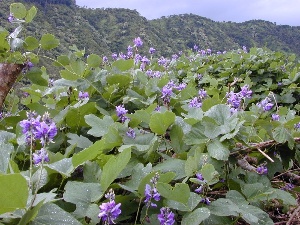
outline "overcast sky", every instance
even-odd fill
[[[165,16],[178,14],[191,13],[211,19],[215,21],[223,21],[242,22],[254,19],[260,19],[276,23],[282,25],[300,26],[300,0],[76,0],[77,5],[82,6],[86,6],[90,8],[121,8],[136,9],[140,14],[148,19],[153,19]]]

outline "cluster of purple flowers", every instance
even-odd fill
[[[162,77],[162,73],[159,71],[153,71],[150,69],[146,71],[146,75],[151,78],[155,78],[153,77],[157,78],[161,78]]]
[[[268,170],[266,166],[262,165],[261,165],[256,168],[256,172],[261,175],[266,175],[268,172]]]
[[[196,176],[199,181],[204,182],[204,179],[201,173],[197,173]],[[200,185],[196,190],[195,188],[195,192],[198,193],[202,193],[203,191],[203,185]]]
[[[138,38],[135,38],[133,42],[134,42],[134,46],[137,47],[141,47],[143,44],[143,42],[140,37],[136,37]]]
[[[167,207],[162,207],[160,210],[160,215],[159,213],[157,217],[161,225],[173,225],[175,222],[175,214]]]
[[[284,187],[281,188],[281,190],[289,191],[293,189],[294,189],[295,186],[291,183],[286,183]]]
[[[89,99],[89,93],[88,92],[84,92],[80,91],[78,95],[79,100]]]
[[[163,86],[162,91],[162,97],[161,97],[163,100],[164,104],[168,105],[170,103],[171,97],[173,93],[173,89],[178,89],[176,90],[180,91],[186,88],[186,84],[184,83],[180,83],[179,85],[175,85],[173,81],[169,81],[166,85]]]
[[[98,218],[102,219],[102,221],[106,224],[115,224],[115,221],[121,213],[121,208],[120,210],[121,204],[121,203],[116,204],[115,201],[115,195],[113,190],[111,188],[109,191],[105,196],[109,201],[105,203],[103,203],[99,206],[100,210],[100,213],[98,214]]]
[[[158,65],[160,65],[166,67],[167,67],[167,66],[169,62],[169,60],[168,59],[163,57],[162,55],[158,60]]]
[[[150,60],[146,57],[145,56],[140,60],[141,62],[140,68],[143,72],[145,69],[147,64],[148,66],[150,64]]]
[[[193,98],[194,99],[190,100],[189,105],[190,108],[198,108],[202,107],[202,103],[203,99],[205,99],[207,97],[207,93],[204,89],[200,89],[198,93],[198,96]]]
[[[275,121],[279,121],[280,117],[278,114],[272,114],[272,120]]]
[[[126,113],[129,111],[125,109],[124,105],[118,105],[120,106],[116,106],[116,113],[119,118],[123,124],[127,119],[130,119],[124,115],[128,114]]]
[[[239,110],[241,107],[242,100],[246,98],[250,99],[252,95],[252,91],[250,90],[248,85],[243,85],[245,86],[241,87],[241,91],[237,93],[232,92],[232,91],[226,94],[227,100],[227,105],[228,103],[231,107],[231,112],[235,112]]]
[[[25,134],[27,143],[31,145],[31,140],[33,141],[40,140],[43,147],[47,144],[51,143],[56,135],[57,133],[57,129],[56,125],[49,116],[49,113],[46,112],[42,117],[38,115],[34,112],[27,112],[27,119],[23,120],[20,122],[20,126],[23,128],[22,133]]]
[[[295,129],[299,129],[300,127],[300,122],[298,123],[297,123],[294,125]]]
[[[273,108],[274,104],[272,103],[270,98],[268,97],[267,97],[264,99],[259,103],[257,103],[257,106],[261,108],[265,111],[269,111]]]
[[[11,12],[8,18],[8,21],[11,23],[16,19],[12,13]]]
[[[150,47],[149,52],[151,55],[155,53],[156,51],[157,50],[152,47]]]
[[[144,191],[145,196],[145,200],[144,201],[148,207],[152,206],[153,207],[157,207],[157,205],[151,201],[154,199],[155,201],[159,201],[160,199],[160,195],[157,190],[156,187],[157,182],[159,178],[159,174],[157,172],[154,177],[150,180],[150,182],[152,185],[152,186],[149,184],[146,184],[145,189],[145,193]]]
[[[133,130],[130,126],[128,130],[126,133],[127,136],[131,138],[135,139],[136,135],[135,130],[134,132],[134,128]]]
[[[34,153],[33,154],[33,162],[35,165],[39,165],[40,163],[49,162],[50,160],[48,156],[48,154],[45,148],[41,148],[41,150],[39,150]]]

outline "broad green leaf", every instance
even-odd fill
[[[184,225],[198,225],[200,224],[206,219],[210,216],[210,210],[204,207],[200,208],[198,208],[192,212],[184,215],[181,224]]]
[[[40,41],[41,47],[45,50],[50,50],[57,47],[59,44],[59,40],[54,37],[54,35],[50,34],[44,34],[41,39]]]
[[[102,197],[103,193],[102,191],[99,183],[85,183],[74,181],[70,181],[66,184],[65,189],[65,191],[63,197],[64,201],[70,202],[76,205],[76,209],[74,213],[78,218],[82,218],[86,216],[87,212],[88,211],[91,204],[92,203],[97,201]]]
[[[42,76],[43,73],[42,70],[36,67],[35,67],[31,69],[27,72],[26,77],[34,84],[35,84],[43,86],[47,86],[48,84],[48,80],[45,80]]]
[[[278,126],[280,127],[276,127],[272,133],[273,135],[273,137],[276,142],[283,143],[288,142],[290,148],[293,148],[295,142],[291,134],[291,132],[284,127],[282,126]]]
[[[19,223],[17,224],[20,225],[27,224],[33,220],[34,220],[37,215],[39,210],[40,210],[41,206],[45,203],[42,201],[40,201],[37,205],[32,208],[31,208],[27,211],[26,212],[22,217]]]
[[[118,60],[112,63],[112,67],[116,67],[117,69],[121,71],[125,71],[130,69],[133,68],[134,64],[134,60],[130,59],[128,60]]]
[[[87,64],[91,67],[99,67],[101,63],[101,59],[100,56],[99,56],[95,54],[92,54],[88,56],[87,59]]]
[[[20,174],[10,174],[4,175],[0,174],[0,197],[1,201],[0,208],[0,214],[2,214],[8,212],[12,212],[17,209],[22,209],[26,207],[27,200],[28,196],[28,188],[26,179]]]
[[[26,38],[24,42],[24,48],[29,51],[32,51],[39,47],[39,41],[35,38],[31,36],[30,36],[26,37]]]
[[[201,171],[201,175],[202,173],[204,180],[208,183],[206,184],[211,185],[217,183],[219,180],[219,173],[217,172],[212,164],[206,164],[202,167]]]
[[[68,143],[70,143],[72,145],[76,145],[76,147],[82,148],[82,149],[90,147],[93,143],[87,138],[81,135],[79,137],[77,134],[69,133],[67,135],[68,139],[69,137]]]
[[[10,143],[6,143],[1,136],[4,135],[2,131],[0,134],[1,135],[0,138],[2,141],[0,143],[0,173],[6,174],[7,172],[8,167],[10,159],[10,156],[11,154],[14,150],[14,146]]]
[[[106,116],[106,115],[101,119],[93,114],[89,114],[91,115],[87,115],[83,118],[85,118],[85,122],[92,127],[87,133],[96,137],[100,137],[107,133],[109,128],[114,122],[114,121],[110,116]]]
[[[27,12],[26,7],[21,3],[12,3],[10,6],[10,11],[13,15],[15,17],[18,19],[22,19],[26,16]]]
[[[159,171],[162,173],[170,172],[174,172],[176,175],[177,176],[173,179],[180,179],[184,177],[185,177],[185,162],[187,161],[173,158],[170,158],[158,164],[152,169],[155,171]]]
[[[94,144],[78,153],[72,156],[72,163],[75,169],[78,165],[80,165],[89,160],[95,159],[99,153],[100,155],[104,149],[104,140],[102,139],[100,140],[95,142]]]
[[[122,88],[126,87],[132,82],[132,78],[130,74],[111,74],[106,77],[106,80],[109,85],[117,85]]]
[[[125,168],[131,157],[131,149],[129,148],[127,149],[126,149],[115,157],[110,158],[110,160],[104,165],[101,178],[100,180],[101,188],[104,191],[108,188],[111,183],[117,178],[121,171]]]
[[[37,10],[35,6],[32,6],[27,12],[27,14],[25,18],[25,21],[28,23],[30,23],[36,15],[37,14]]]
[[[73,172],[74,168],[72,163],[72,159],[70,158],[65,158],[61,160],[50,164],[46,164],[44,165],[56,171],[62,175],[66,177],[70,177],[72,172]]]
[[[98,163],[97,162],[93,162],[87,161],[86,162],[83,167],[83,172],[84,182],[87,183],[99,183],[101,177],[102,171]]]
[[[69,213],[64,210],[55,204],[51,203],[47,203],[42,206],[39,211],[37,216],[36,217],[31,223],[31,225],[42,225],[40,224],[47,225],[64,225],[69,224],[76,225],[80,225],[82,224]]]
[[[191,212],[195,209],[202,199],[202,197],[196,193],[190,192],[190,197],[189,195],[188,203],[186,204],[181,203],[177,201],[172,200],[168,200],[166,201],[166,205],[171,208],[174,209],[181,211],[187,212]]]
[[[173,188],[170,184],[158,182],[156,186],[159,193],[164,197],[170,200],[172,200],[185,204],[187,204],[190,196],[190,190],[188,185],[183,183],[176,183],[174,187]]]
[[[172,125],[175,121],[175,115],[174,113],[169,111],[165,111],[164,113],[155,113],[151,115],[149,124],[151,131],[159,135],[163,135],[166,131],[170,125]]]
[[[197,145],[205,143],[209,140],[204,133],[205,132],[205,128],[201,123],[200,121],[192,126],[191,131],[186,134],[185,135],[183,141],[188,145]]]
[[[207,148],[209,155],[213,158],[214,158],[218,160],[224,160],[224,161],[228,160],[229,154],[230,152],[227,146],[221,142],[217,139],[215,139],[211,141],[207,144]]]

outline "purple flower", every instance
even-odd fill
[[[196,52],[197,51],[199,47],[195,44],[193,48]]]
[[[210,204],[211,200],[210,202],[209,198],[202,198],[201,202],[207,205],[211,205]]]
[[[194,97],[189,103],[189,107],[192,108],[198,108],[202,107],[202,102],[200,101],[198,97]]]
[[[140,70],[141,68],[141,70],[145,70],[146,65],[149,64],[150,64],[150,60],[146,57],[145,56],[140,60],[141,62]]]
[[[179,56],[177,54],[173,54],[172,56],[172,60],[177,60]]]
[[[111,57],[112,57],[113,60],[117,60],[118,56],[116,53],[112,53]]]
[[[242,48],[245,53],[247,53],[247,48],[248,47],[244,46]]]
[[[162,92],[162,97],[161,97],[163,100],[165,104],[169,104],[170,102],[170,98],[173,92],[172,90],[174,86],[175,86],[173,81],[168,82],[164,87],[163,85]]]
[[[286,185],[280,189],[282,190],[289,191],[293,189],[294,189],[295,186],[294,185],[290,183],[286,183]]]
[[[278,114],[272,114],[272,120],[275,121],[279,121],[280,117]]]
[[[88,92],[84,92],[80,91],[78,95],[79,100],[82,100],[90,98],[89,97],[89,93]]]
[[[132,52],[133,51],[133,47],[129,45],[127,48],[128,53],[129,52]]]
[[[113,190],[111,188],[109,191],[105,196],[109,201],[110,202],[103,203],[99,206],[100,210],[100,213],[98,214],[98,218],[102,219],[102,221],[106,224],[115,224],[115,221],[117,218],[121,213],[121,208],[120,210],[121,203],[116,204],[115,201],[115,195]]]
[[[197,173],[196,176],[199,181],[203,181],[204,179],[201,173]]]
[[[274,104],[272,102],[271,104],[271,99],[267,97],[266,98],[261,101],[261,102],[256,105],[261,108],[265,111],[269,111],[273,108]]]
[[[14,21],[15,19],[14,15],[11,13],[10,12],[10,16],[9,14],[8,20],[10,23]]]
[[[43,148],[41,150],[35,151],[37,152],[32,154],[33,158],[33,162],[35,165],[39,165],[39,164],[44,162],[48,162],[50,161],[48,155],[47,151]]]
[[[233,108],[238,109],[240,107],[241,101],[242,100],[239,94],[232,92],[228,93],[227,94],[227,103],[233,107]]]
[[[103,61],[104,63],[108,63],[108,59],[107,56],[103,56]]]
[[[99,206],[100,210],[100,214],[99,212],[98,217],[99,218],[107,224],[115,224],[115,221],[117,218],[121,213],[121,208],[120,210],[121,203],[116,204],[114,200],[104,203],[103,203]]]
[[[135,139],[136,135],[135,131],[133,131],[135,130],[129,127],[128,131],[126,133],[127,136],[131,138]]]
[[[143,42],[140,37],[136,37],[138,38],[135,38],[133,42],[134,42],[134,46],[137,47],[141,47],[143,44]]]
[[[186,83],[182,83],[177,86],[175,88],[180,91],[186,88],[187,84]]]
[[[138,54],[136,54],[134,58],[134,61],[135,65],[139,63],[142,59],[142,56]]]
[[[200,185],[196,190],[195,188],[195,192],[198,193],[198,194],[203,192],[203,185]]]
[[[266,175],[268,172],[267,166],[266,168],[264,165],[261,165],[256,168],[256,172],[261,175]]]
[[[153,54],[157,51],[152,47],[150,47],[149,52],[151,54]]]
[[[294,125],[295,129],[299,129],[300,127],[300,122]]]
[[[175,222],[175,215],[168,207],[164,207],[160,209],[160,214],[157,215],[157,217],[160,223],[160,225],[173,225]]]
[[[203,76],[202,74],[197,74],[197,79],[200,80],[204,77]]]
[[[125,105],[118,105],[120,106],[116,106],[116,111],[117,115],[122,122],[123,123],[128,119],[130,119],[124,115],[129,111],[125,109],[124,106]]]
[[[45,144],[52,142],[54,137],[55,137],[57,133],[57,129],[55,123],[53,122],[50,123],[52,124],[47,124],[47,123],[43,121],[41,122],[40,122],[38,126],[35,127],[35,129],[34,133],[35,139],[40,139],[43,146],[45,146]]]
[[[153,76],[154,77],[160,78],[162,75],[160,71],[154,71]]]
[[[119,52],[119,58],[124,59],[124,60],[128,57],[126,55],[121,52],[120,54]]]
[[[152,202],[152,199],[156,200],[154,201],[159,201],[160,199],[160,195],[157,190],[156,187],[157,182],[159,178],[159,174],[157,172],[153,178],[151,178],[150,182],[152,185],[146,184],[144,194],[145,194],[145,198],[144,202],[146,203],[149,208],[149,206],[156,207],[158,206],[156,204]]]
[[[167,59],[162,56],[159,60],[158,58],[158,64],[163,66],[167,66],[166,65],[168,61]]]
[[[202,99],[206,98],[207,97],[207,93],[204,89],[200,89],[198,93],[199,97]]]
[[[252,92],[249,88],[249,85],[244,85],[241,89],[240,93],[239,91],[240,95],[244,98],[251,98],[252,94]]]

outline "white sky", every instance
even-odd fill
[[[279,25],[283,25],[300,26],[300,0],[76,0],[77,5],[82,6],[86,6],[89,8],[121,8],[136,9],[140,14],[148,19],[155,19],[164,16],[190,13],[205,17],[217,21],[223,21],[242,22],[254,19],[260,19],[272,22],[275,22]]]

